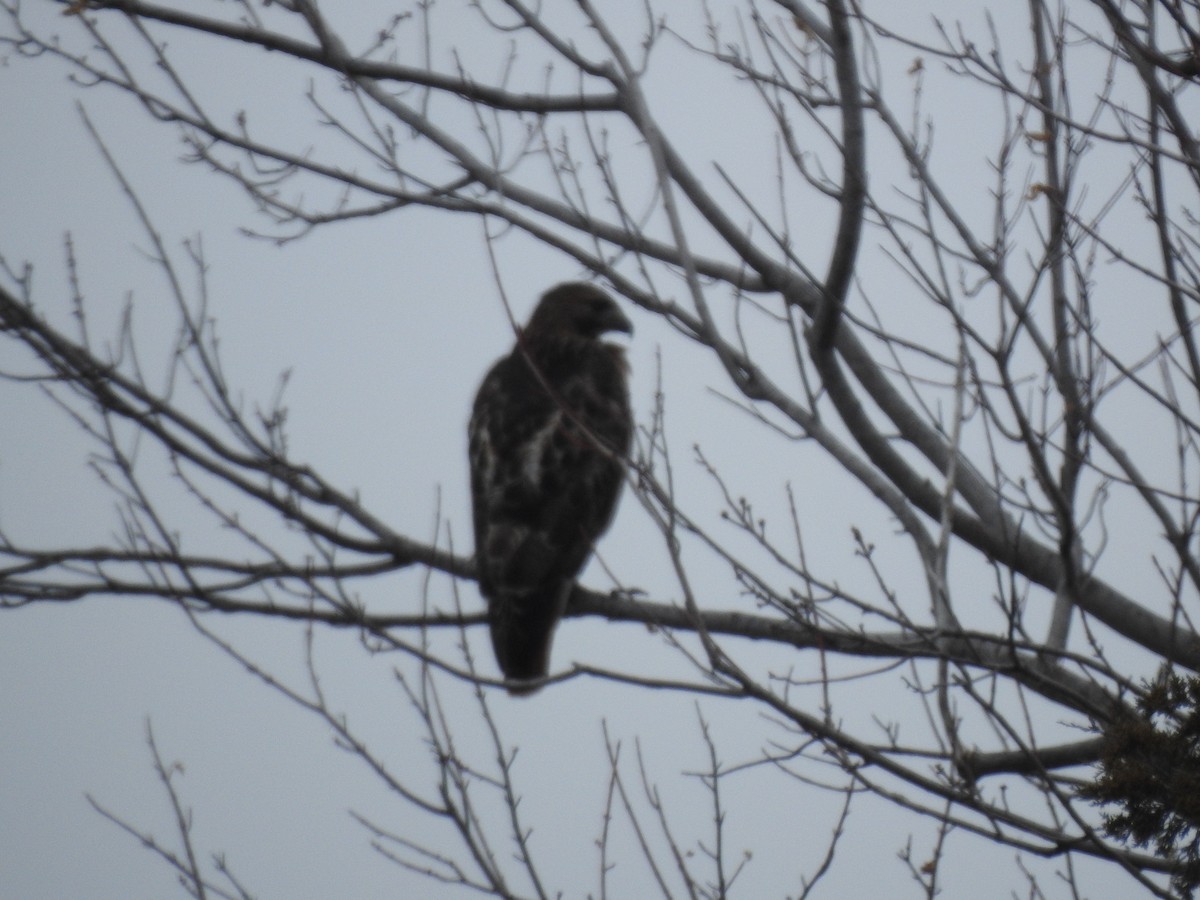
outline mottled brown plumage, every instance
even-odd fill
[[[553,632],[564,611],[575,580],[613,517],[633,432],[623,348],[599,340],[608,331],[632,332],[632,325],[605,291],[585,283],[566,283],[551,289],[542,297],[511,353],[497,362],[485,377],[475,400],[469,426],[469,452],[479,586],[486,600],[493,647],[512,694],[532,693],[548,671]]]

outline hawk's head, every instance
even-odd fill
[[[527,339],[539,339],[543,337],[567,337],[595,339],[608,332],[616,331],[632,334],[632,324],[608,294],[594,285],[580,282],[570,282],[553,287],[544,294],[529,321],[524,333]]]

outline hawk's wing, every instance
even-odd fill
[[[477,396],[469,427],[469,449],[477,563],[481,590],[488,601],[493,642],[500,667],[509,679],[534,679],[547,674],[552,633],[565,608],[574,580],[589,558],[596,541],[611,521],[620,490],[633,427],[620,349],[593,340],[588,350],[563,367],[547,366],[544,376],[536,374],[522,348],[502,360],[488,373]]]

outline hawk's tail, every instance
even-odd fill
[[[550,655],[554,631],[564,611],[572,586],[571,581],[554,588],[538,590],[500,591],[489,600],[488,609],[491,636],[496,659],[506,679],[509,693],[513,695],[526,695],[537,691],[549,671]]]

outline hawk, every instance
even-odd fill
[[[612,519],[621,490],[633,427],[627,380],[628,368],[622,347],[600,340],[608,332],[632,333],[632,324],[602,289],[586,283],[564,283],[545,292],[511,351],[490,369],[477,393],[469,424],[469,457],[478,583],[487,603],[492,646],[511,695],[533,693],[547,673],[553,632],[566,607],[575,581]]]

